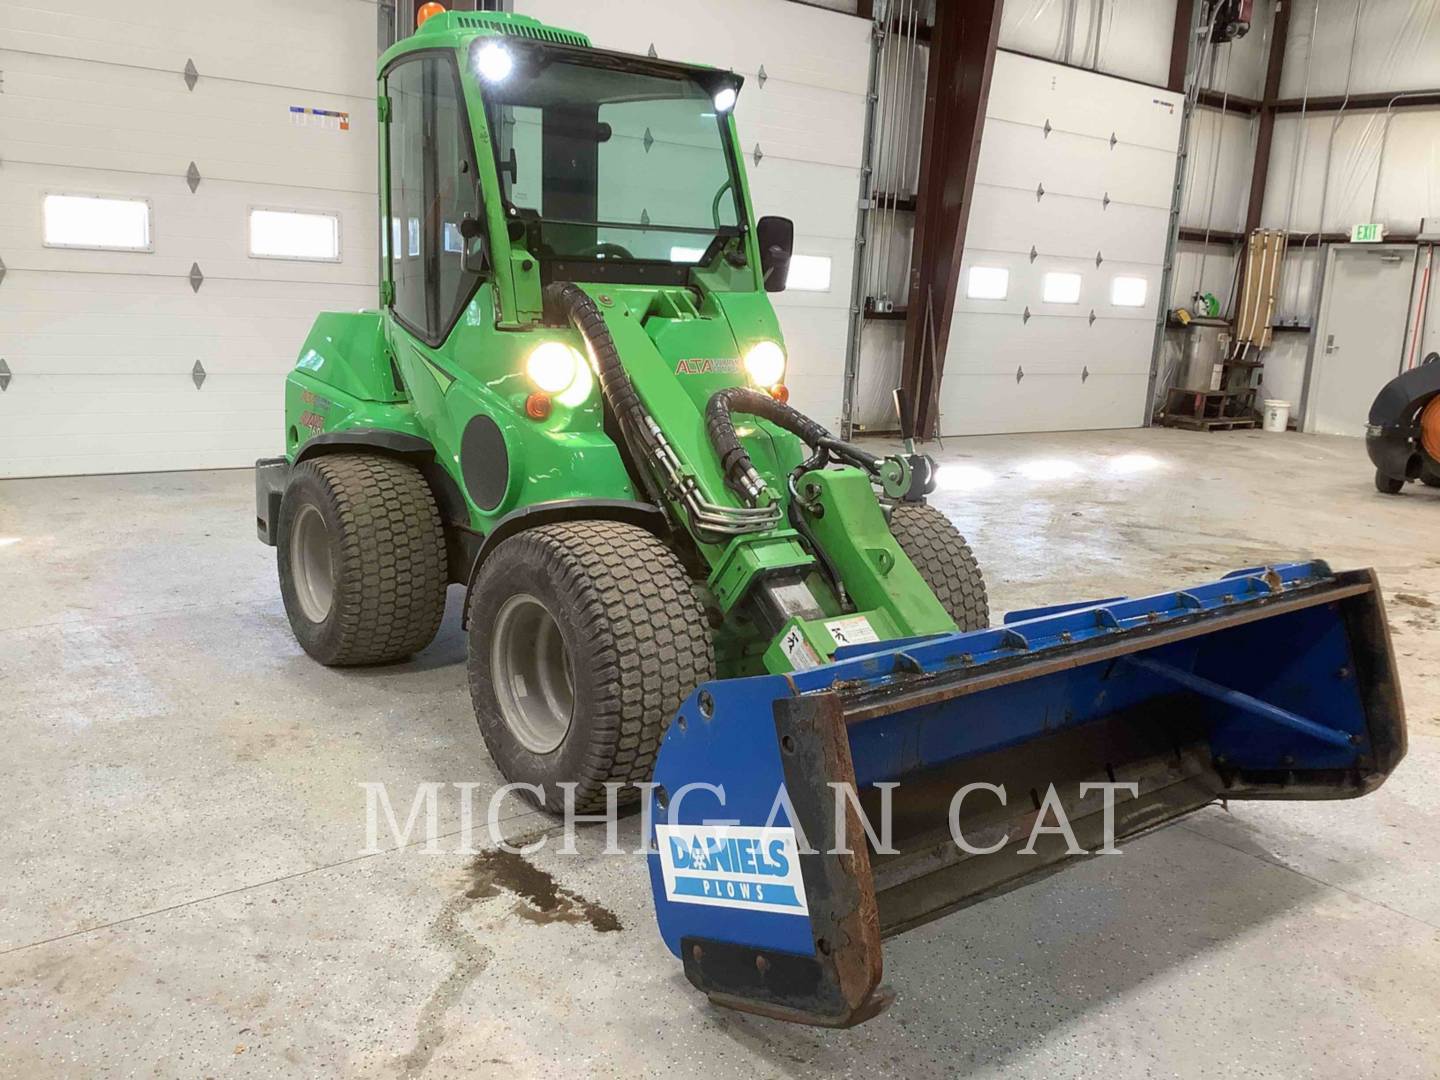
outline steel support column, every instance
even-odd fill
[[[992,73],[1003,0],[968,0],[938,3],[931,37],[901,377],[900,422],[906,437],[926,437],[935,433],[938,420],[938,392],[957,290],[961,260]]]
[[[1178,0],[1175,14],[1167,88],[1173,92],[1182,93],[1185,89],[1185,79],[1190,46],[1190,38],[1194,21],[1194,10],[1195,0]]]
[[[1244,232],[1247,238],[1260,224],[1271,156],[1275,120],[1292,4],[1287,0],[1280,0],[1275,7],[1268,52],[1266,78],[1258,119],[1258,129]]]

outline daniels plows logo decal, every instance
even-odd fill
[[[670,901],[800,915],[808,913],[794,829],[778,827],[713,826],[697,825],[656,825],[656,831],[666,896]]]
[[[677,362],[675,371],[676,375],[723,374],[739,374],[742,370],[741,360],[735,358],[706,358],[702,359],[683,359]]]

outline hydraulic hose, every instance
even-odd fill
[[[588,294],[571,282],[557,282],[546,286],[542,294],[546,318],[550,324],[570,323],[581,334],[594,360],[602,394],[619,427],[622,440],[642,486],[656,505],[667,508],[672,501],[683,506],[696,539],[722,544],[734,536],[771,529],[781,521],[781,511],[776,505],[732,507],[710,502],[694,477],[669,444],[663,429],[648,413],[626,370],[614,340],[603,317]]]
[[[591,297],[572,282],[554,282],[544,288],[542,298],[547,322],[560,323],[567,321],[580,333],[594,357],[601,391],[614,414],[641,478],[651,497],[659,505],[664,505],[649,470],[649,464],[656,459],[659,448],[653,435],[643,406],[625,369],[610,331]]]
[[[743,413],[768,421],[794,434],[814,450],[824,450],[871,473],[880,469],[879,459],[835,438],[823,426],[786,404],[776,400],[766,393],[745,387],[732,387],[718,391],[710,397],[706,409],[706,427],[709,438],[720,460],[727,485],[744,499],[751,502],[759,494],[762,484],[735,430],[732,413]]]

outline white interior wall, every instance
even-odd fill
[[[1433,0],[1287,0],[1293,4],[1280,90],[1281,98],[1299,98],[1307,91],[1312,97],[1344,94],[1349,72],[1349,91],[1358,93],[1440,87],[1440,15]],[[1357,4],[1360,12],[1358,36],[1355,32]]]
[[[1182,226],[1234,232],[1243,227],[1249,193],[1256,126],[1253,117],[1201,107],[1195,110],[1191,122],[1181,217]]]
[[[1289,226],[1296,233],[1286,265],[1276,322],[1309,326],[1316,315],[1322,270],[1321,247],[1303,234],[1347,232],[1355,223],[1379,221],[1392,233],[1416,233],[1422,218],[1440,219],[1440,109],[1406,107],[1401,99],[1387,121],[1385,110],[1278,115],[1261,224],[1271,227]],[[1323,5],[1315,22],[1316,0],[1295,0],[1281,86],[1281,97],[1337,95],[1356,94],[1440,87],[1440,5],[1431,0],[1369,0],[1362,9],[1357,37],[1354,6],[1347,0]],[[1265,393],[1299,403],[1311,346],[1310,333],[1279,333],[1266,356]],[[1410,320],[1425,327],[1416,355],[1440,348],[1440,308],[1430,287],[1426,313],[1417,309],[1427,250],[1421,247],[1421,271],[1412,295]]]
[[[1308,115],[1288,114],[1277,117],[1263,220],[1280,226],[1290,220],[1292,231],[1348,231],[1352,223],[1382,221],[1392,233],[1416,233],[1422,217],[1440,220],[1440,109],[1397,109],[1391,115],[1386,136],[1386,114],[1381,111]]]

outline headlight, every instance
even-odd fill
[[[779,384],[784,378],[786,362],[785,354],[779,345],[772,341],[762,341],[751,348],[742,359],[746,373],[755,385],[768,388]]]
[[[474,61],[477,72],[484,80],[495,83],[501,82],[509,76],[513,68],[513,59],[507,49],[498,42],[490,41],[479,47],[475,54]]]
[[[575,349],[561,342],[549,341],[540,344],[530,353],[526,361],[526,374],[537,389],[548,394],[559,394],[567,389],[574,383],[583,360]]]

